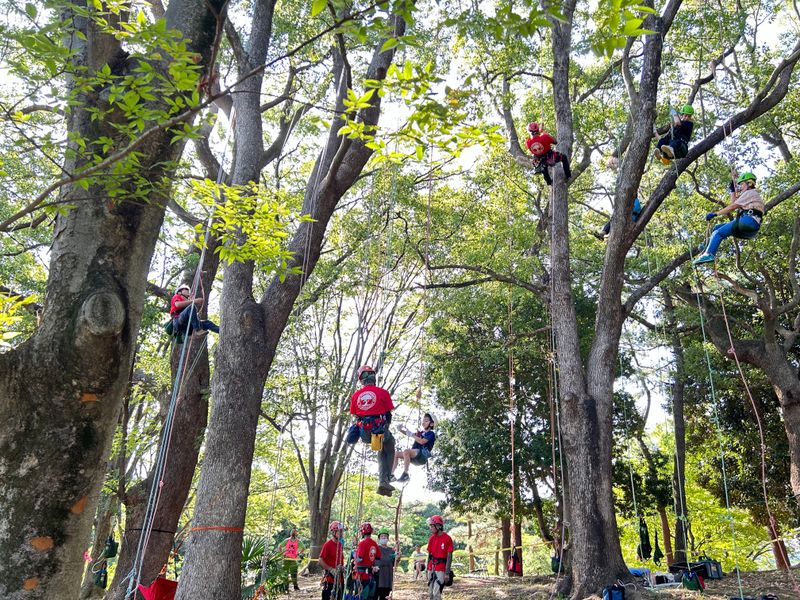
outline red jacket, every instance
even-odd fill
[[[537,157],[544,157],[551,149],[552,144],[556,143],[556,140],[549,134],[545,132],[541,132],[538,136],[533,136],[526,140],[526,144],[530,152]]]

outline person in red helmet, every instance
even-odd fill
[[[427,546],[428,558],[428,587],[430,600],[439,600],[447,579],[451,577],[452,556],[454,548],[452,538],[444,530],[444,519],[439,515],[434,515],[427,520],[431,533]]]
[[[376,587],[376,578],[374,576],[378,569],[374,562],[382,556],[379,545],[372,538],[373,528],[370,522],[364,522],[360,527],[360,531],[362,538],[357,547],[355,555],[355,561],[353,577],[356,581],[357,587],[361,589],[360,600],[368,600],[375,595]]]
[[[332,521],[329,527],[331,538],[324,543],[319,556],[319,564],[324,571],[322,582],[322,600],[337,600],[342,597],[344,589],[343,566],[344,562],[343,539],[344,525],[339,521]]]
[[[526,146],[533,156],[532,163],[535,169],[535,173],[541,173],[548,185],[552,185],[552,179],[549,172],[548,167],[554,166],[556,163],[561,162],[564,170],[565,178],[568,179],[571,177],[571,171],[568,159],[565,155],[553,150],[552,146],[557,143],[556,139],[542,129],[538,123],[533,122],[528,125],[528,129],[530,136],[526,141]]]
[[[376,385],[376,372],[372,367],[365,365],[358,369],[357,377],[362,386],[352,394],[350,405],[350,413],[356,417],[356,421],[350,428],[347,435],[346,442],[352,444],[360,439],[365,443],[370,443],[373,435],[382,435],[382,446],[378,453],[379,475],[379,485],[377,489],[378,495],[391,496],[394,490],[390,484],[390,477],[392,470],[392,464],[395,454],[395,440],[389,428],[394,407],[391,397],[388,391]]]

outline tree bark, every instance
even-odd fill
[[[89,536],[120,407],[127,387],[141,316],[149,264],[163,219],[169,189],[155,185],[144,203],[139,196],[109,198],[105,189],[95,184],[86,191],[78,185],[63,186],[60,200],[74,208],[57,218],[41,325],[31,338],[14,350],[0,355],[0,419],[5,425],[0,437],[0,472],[4,473],[0,507],[6,525],[0,529],[0,596],[9,600],[24,599],[72,600],[79,595],[83,565],[80,560]],[[216,24],[213,12],[221,10],[223,1],[172,0],[167,15],[167,25],[183,33],[189,51],[198,52],[204,65],[209,60]],[[85,17],[74,16],[77,31],[68,42],[76,54],[73,62],[93,72],[112,60],[120,46],[112,36],[98,32]],[[154,183],[168,178],[164,165],[180,156],[183,142],[172,143],[172,133],[159,130],[141,148],[140,174]],[[105,124],[91,118],[99,100],[88,95],[81,104],[73,105],[68,118],[68,130],[91,144],[105,131]],[[65,170],[73,173],[84,165],[67,160]]]
[[[241,544],[255,438],[264,384],[278,344],[297,296],[317,263],[326,227],[339,200],[355,182],[372,153],[361,141],[338,136],[343,121],[336,120],[331,127],[327,144],[317,161],[310,177],[303,208],[315,221],[301,224],[288,247],[294,256],[289,266],[302,268],[304,275],[287,274],[283,282],[274,278],[261,301],[253,299],[253,262],[234,263],[226,267],[222,298],[222,327],[212,390],[214,399],[204,462],[198,487],[194,518],[181,580],[176,598],[182,600],[204,597],[231,600],[239,597]],[[253,155],[261,156],[260,83],[251,92],[233,95],[237,118],[236,134],[237,152],[232,169],[234,185],[259,180],[258,162]],[[251,35],[250,60],[257,64],[266,54],[269,39],[263,35],[268,8],[263,1],[256,6],[253,29],[263,30],[258,37]],[[394,56],[394,50],[380,52],[383,40],[378,43],[367,75],[368,79],[383,80]],[[375,94],[369,107],[359,112],[358,119],[367,124],[376,124],[380,113],[380,96]],[[343,111],[347,77],[341,76],[337,94],[336,111]],[[405,31],[405,21],[394,16],[394,33],[399,36]],[[226,527],[225,531],[202,529],[206,527]]]
[[[501,543],[502,563],[504,567],[504,573],[507,577],[509,576],[507,566],[511,553],[510,549],[512,545],[511,525],[511,521],[509,517],[502,517],[500,521],[501,529]]]
[[[668,566],[675,562],[674,558],[669,521],[665,507],[661,506],[658,509],[662,532],[662,538],[664,545],[664,549],[667,565]]]
[[[775,559],[776,569],[781,570],[788,571],[790,567],[787,549],[778,524],[774,522],[767,523],[767,529],[774,558]]]

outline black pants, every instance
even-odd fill
[[[564,170],[565,178],[568,179],[571,177],[571,170],[568,157],[564,154],[550,150],[541,160],[543,168],[541,171],[545,180],[548,185],[552,185],[552,178],[549,172],[549,167],[555,166],[559,161],[562,165]]]
[[[657,144],[658,149],[665,145],[670,146],[673,150],[676,159],[683,158],[688,154],[688,146],[686,142],[678,138],[674,138],[668,134],[660,139]]]
[[[377,596],[377,600],[388,600],[389,595],[392,591],[392,587],[378,587],[376,591]]]

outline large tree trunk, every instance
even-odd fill
[[[664,545],[664,551],[667,563],[668,566],[675,562],[674,558],[669,521],[665,507],[661,506],[658,509],[662,533],[662,538]]]
[[[241,545],[255,437],[264,385],[279,341],[300,290],[317,263],[326,227],[339,200],[353,184],[373,152],[360,140],[350,140],[336,135],[344,122],[336,120],[330,131],[329,139],[311,174],[303,208],[314,219],[314,223],[302,223],[289,245],[294,257],[290,267],[299,267],[306,272],[302,275],[289,274],[282,283],[275,277],[260,303],[253,299],[253,266],[251,262],[230,264],[226,269],[222,298],[222,327],[212,389],[214,399],[204,462],[199,483],[193,525],[176,600],[210,597],[223,600],[239,598]],[[232,171],[234,185],[259,180],[258,161],[261,140],[260,83],[248,92],[234,95],[237,118],[236,134],[237,152]],[[382,41],[378,45],[367,73],[368,79],[383,80],[394,56],[394,50],[380,52]],[[250,60],[257,64],[266,54],[268,35],[263,40],[264,30],[251,36]],[[376,124],[380,113],[380,97],[376,93],[369,108],[359,112],[359,119],[368,124]],[[347,77],[341,75],[336,109],[343,111]],[[253,30],[257,31],[259,19],[266,20],[266,2],[256,4]],[[406,27],[402,19],[395,17],[395,34],[402,35]],[[206,527],[226,527],[226,531],[201,529]]]
[[[62,188],[61,202],[75,208],[57,218],[46,294],[40,328],[16,350],[0,355],[0,421],[5,424],[0,437],[0,472],[4,473],[0,509],[6,523],[0,532],[0,596],[9,599],[72,600],[78,596],[83,566],[80,560],[89,536],[117,418],[127,386],[143,305],[147,272],[163,218],[168,189],[155,185],[144,203],[139,195],[130,201],[123,195],[108,199],[106,190],[95,184],[87,191],[76,185]],[[224,3],[218,0],[172,0],[167,16],[168,25],[181,31],[188,40],[188,48],[207,62],[213,42],[216,21],[213,14]],[[74,17],[80,34],[70,38],[76,61],[91,73],[112,60],[120,46],[111,36],[99,33],[84,17]],[[183,143],[171,144],[172,134],[162,130],[150,136],[141,151],[141,176],[155,183],[170,175],[164,171],[165,165],[179,156]],[[88,95],[81,104],[72,105],[68,120],[68,130],[90,144],[107,130],[102,120],[92,120],[91,110],[97,108],[97,98]],[[72,173],[83,165],[67,161],[64,171]]]

